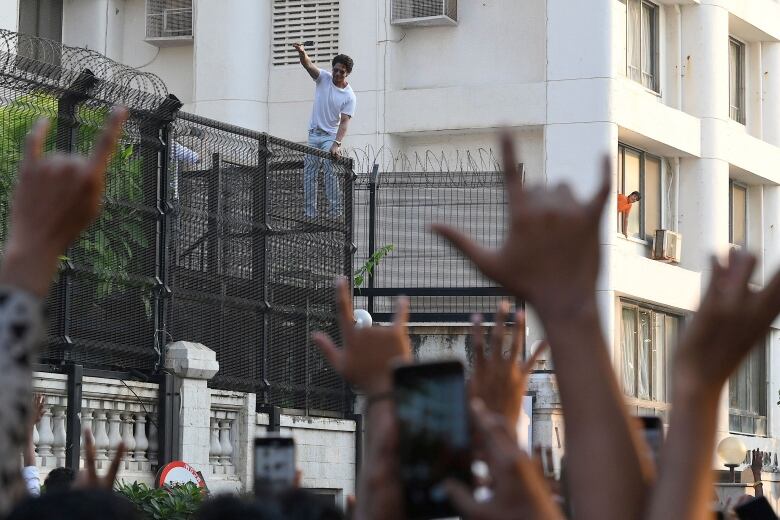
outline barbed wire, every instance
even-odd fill
[[[154,110],[168,94],[166,84],[155,74],[138,70],[115,61],[93,50],[65,45],[55,41],[0,29],[0,86],[22,91],[29,90],[30,86],[36,84],[49,90],[63,92],[68,90],[81,73],[88,70],[99,80],[91,92],[91,97],[109,104],[122,104],[132,109]]]
[[[491,148],[485,148],[481,147],[473,150],[459,150],[449,151],[428,149],[423,152],[416,151],[412,153],[392,149],[386,146],[378,147],[368,145],[362,148],[353,148],[348,150],[348,155],[353,161],[353,170],[359,174],[369,174],[377,163],[381,172],[447,173],[458,173],[500,171],[500,162]]]

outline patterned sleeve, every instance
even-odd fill
[[[0,287],[0,379],[2,386],[0,393],[0,516],[4,516],[18,499],[25,494],[25,485],[20,472],[20,453],[26,440],[26,427],[31,412],[32,398],[32,364],[42,332],[42,304],[39,299],[23,291],[8,287]]]

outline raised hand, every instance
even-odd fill
[[[456,508],[467,518],[486,520],[534,519],[545,520],[563,519],[563,515],[554,502],[547,483],[543,475],[523,450],[518,447],[504,418],[487,410],[481,400],[475,400],[472,404],[472,415],[481,441],[478,447],[485,453],[487,465],[490,469],[493,495],[487,502],[476,502],[471,490],[461,483],[453,480],[446,482],[447,490]]]
[[[582,484],[570,488],[573,507],[582,518],[637,518],[644,510],[651,469],[640,454],[641,437],[629,420],[621,392],[615,376],[601,326],[596,295],[596,285],[600,262],[600,219],[610,192],[611,162],[606,158],[597,170],[602,183],[592,199],[584,203],[576,201],[568,186],[524,188],[515,167],[516,161],[510,138],[505,135],[502,142],[507,196],[510,213],[509,231],[503,245],[497,250],[485,248],[458,230],[437,224],[433,229],[450,241],[475,263],[482,272],[534,306],[545,329],[556,368],[556,378],[566,420],[568,468],[571,481]],[[603,466],[598,483],[592,481],[592,460],[600,460]]]
[[[757,343],[766,336],[772,322],[780,311],[780,272],[775,274],[764,289],[756,291],[750,288],[749,281],[756,262],[755,257],[749,253],[732,250],[725,266],[713,258],[711,280],[698,311],[684,333],[676,350],[672,372],[673,398],[669,434],[662,453],[658,484],[653,493],[649,519],[684,518],[702,518],[708,514],[713,480],[711,460],[714,449],[720,391],[728,378]]]
[[[503,246],[497,250],[485,248],[459,230],[446,225],[436,224],[432,228],[459,249],[487,276],[508,289],[517,297],[528,301],[538,308],[561,303],[576,305],[577,300],[594,291],[599,267],[599,220],[610,192],[611,168],[609,159],[605,159],[601,169],[602,184],[593,199],[584,204],[576,201],[568,185],[560,185],[551,191],[543,187],[525,188],[517,171],[514,151],[509,135],[504,135],[502,141],[505,183],[510,214],[509,231]]]
[[[408,301],[404,298],[399,298],[398,307],[393,324],[387,327],[374,327],[358,329],[354,327],[351,300],[348,284],[343,278],[337,281],[336,291],[339,325],[344,346],[340,350],[328,335],[320,332],[312,334],[313,340],[336,371],[349,382],[362,390],[369,396],[390,391],[392,387],[391,370],[394,361],[409,361],[411,357],[410,343],[406,327],[408,315]]]
[[[469,385],[472,398],[480,398],[490,410],[503,416],[509,425],[515,425],[519,419],[522,400],[527,388],[528,377],[540,355],[546,350],[546,343],[538,347],[528,360],[521,364],[517,362],[518,354],[524,350],[525,340],[525,314],[521,312],[516,313],[515,324],[508,358],[504,356],[502,350],[505,333],[505,321],[508,310],[508,302],[502,301],[498,307],[495,318],[495,325],[490,335],[490,355],[485,352],[484,336],[480,317],[475,317],[472,328],[472,343],[474,351],[474,368]]]
[[[90,429],[84,429],[85,453],[85,466],[83,470],[79,472],[74,483],[74,489],[102,489],[109,490],[113,489],[120,466],[122,460],[126,453],[127,449],[124,442],[120,442],[106,474],[102,477],[97,475],[96,466],[96,449],[93,435]]]
[[[294,43],[292,45],[299,54],[305,54],[305,50],[302,43],[298,42]]]
[[[675,387],[682,386],[706,393],[712,397],[716,397],[726,380],[752,348],[767,335],[771,323],[780,311],[780,273],[776,274],[763,290],[755,291],[749,287],[749,281],[756,263],[755,257],[747,252],[731,250],[725,267],[716,258],[712,259],[712,278],[698,310],[682,338],[674,358]]]
[[[116,146],[123,122],[127,119],[127,109],[114,108],[97,140],[91,157],[56,153],[43,156],[43,148],[49,125],[46,119],[39,120],[27,138],[23,160],[20,166],[19,179],[12,201],[10,234],[5,246],[5,258],[0,274],[0,283],[8,283],[27,290],[41,297],[45,296],[57,265],[57,258],[99,214],[105,185],[105,170]]]

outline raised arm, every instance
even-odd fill
[[[748,285],[757,260],[751,254],[732,250],[725,266],[713,259],[710,284],[697,312],[687,329],[675,353],[672,378],[673,392],[669,434],[662,453],[658,483],[653,493],[648,520],[663,520],[671,518],[711,518],[710,507],[713,485],[712,459],[715,443],[720,392],[731,374],[759,341],[766,337],[772,322],[780,311],[780,272],[775,274],[763,290],[755,291]]]
[[[320,72],[318,67],[316,67],[307,54],[304,48],[302,43],[296,43],[292,45],[296,50],[298,52],[301,65],[305,68],[313,80],[317,80],[319,76]]]
[[[551,190],[542,187],[526,189],[521,185],[510,137],[505,136],[503,145],[506,188],[510,214],[508,238],[499,250],[486,249],[457,229],[437,224],[433,229],[450,241],[477,265],[484,274],[504,286],[514,295],[529,302],[538,312],[549,341],[566,422],[566,433],[568,469],[572,480],[572,503],[580,518],[637,518],[642,513],[650,478],[650,461],[640,455],[641,438],[630,422],[612,366],[605,338],[600,325],[596,293],[596,284],[600,263],[599,222],[610,191],[611,165],[607,158],[601,168],[602,184],[595,197],[585,204],[576,201],[569,187],[563,184]],[[603,463],[597,483],[593,478],[593,460]]]

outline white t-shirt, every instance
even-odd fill
[[[309,128],[314,129],[318,128],[332,134],[336,134],[339,126],[341,113],[353,117],[356,106],[356,97],[349,83],[344,89],[334,86],[331,72],[321,69],[318,77],[315,81],[316,85],[314,101]]]

